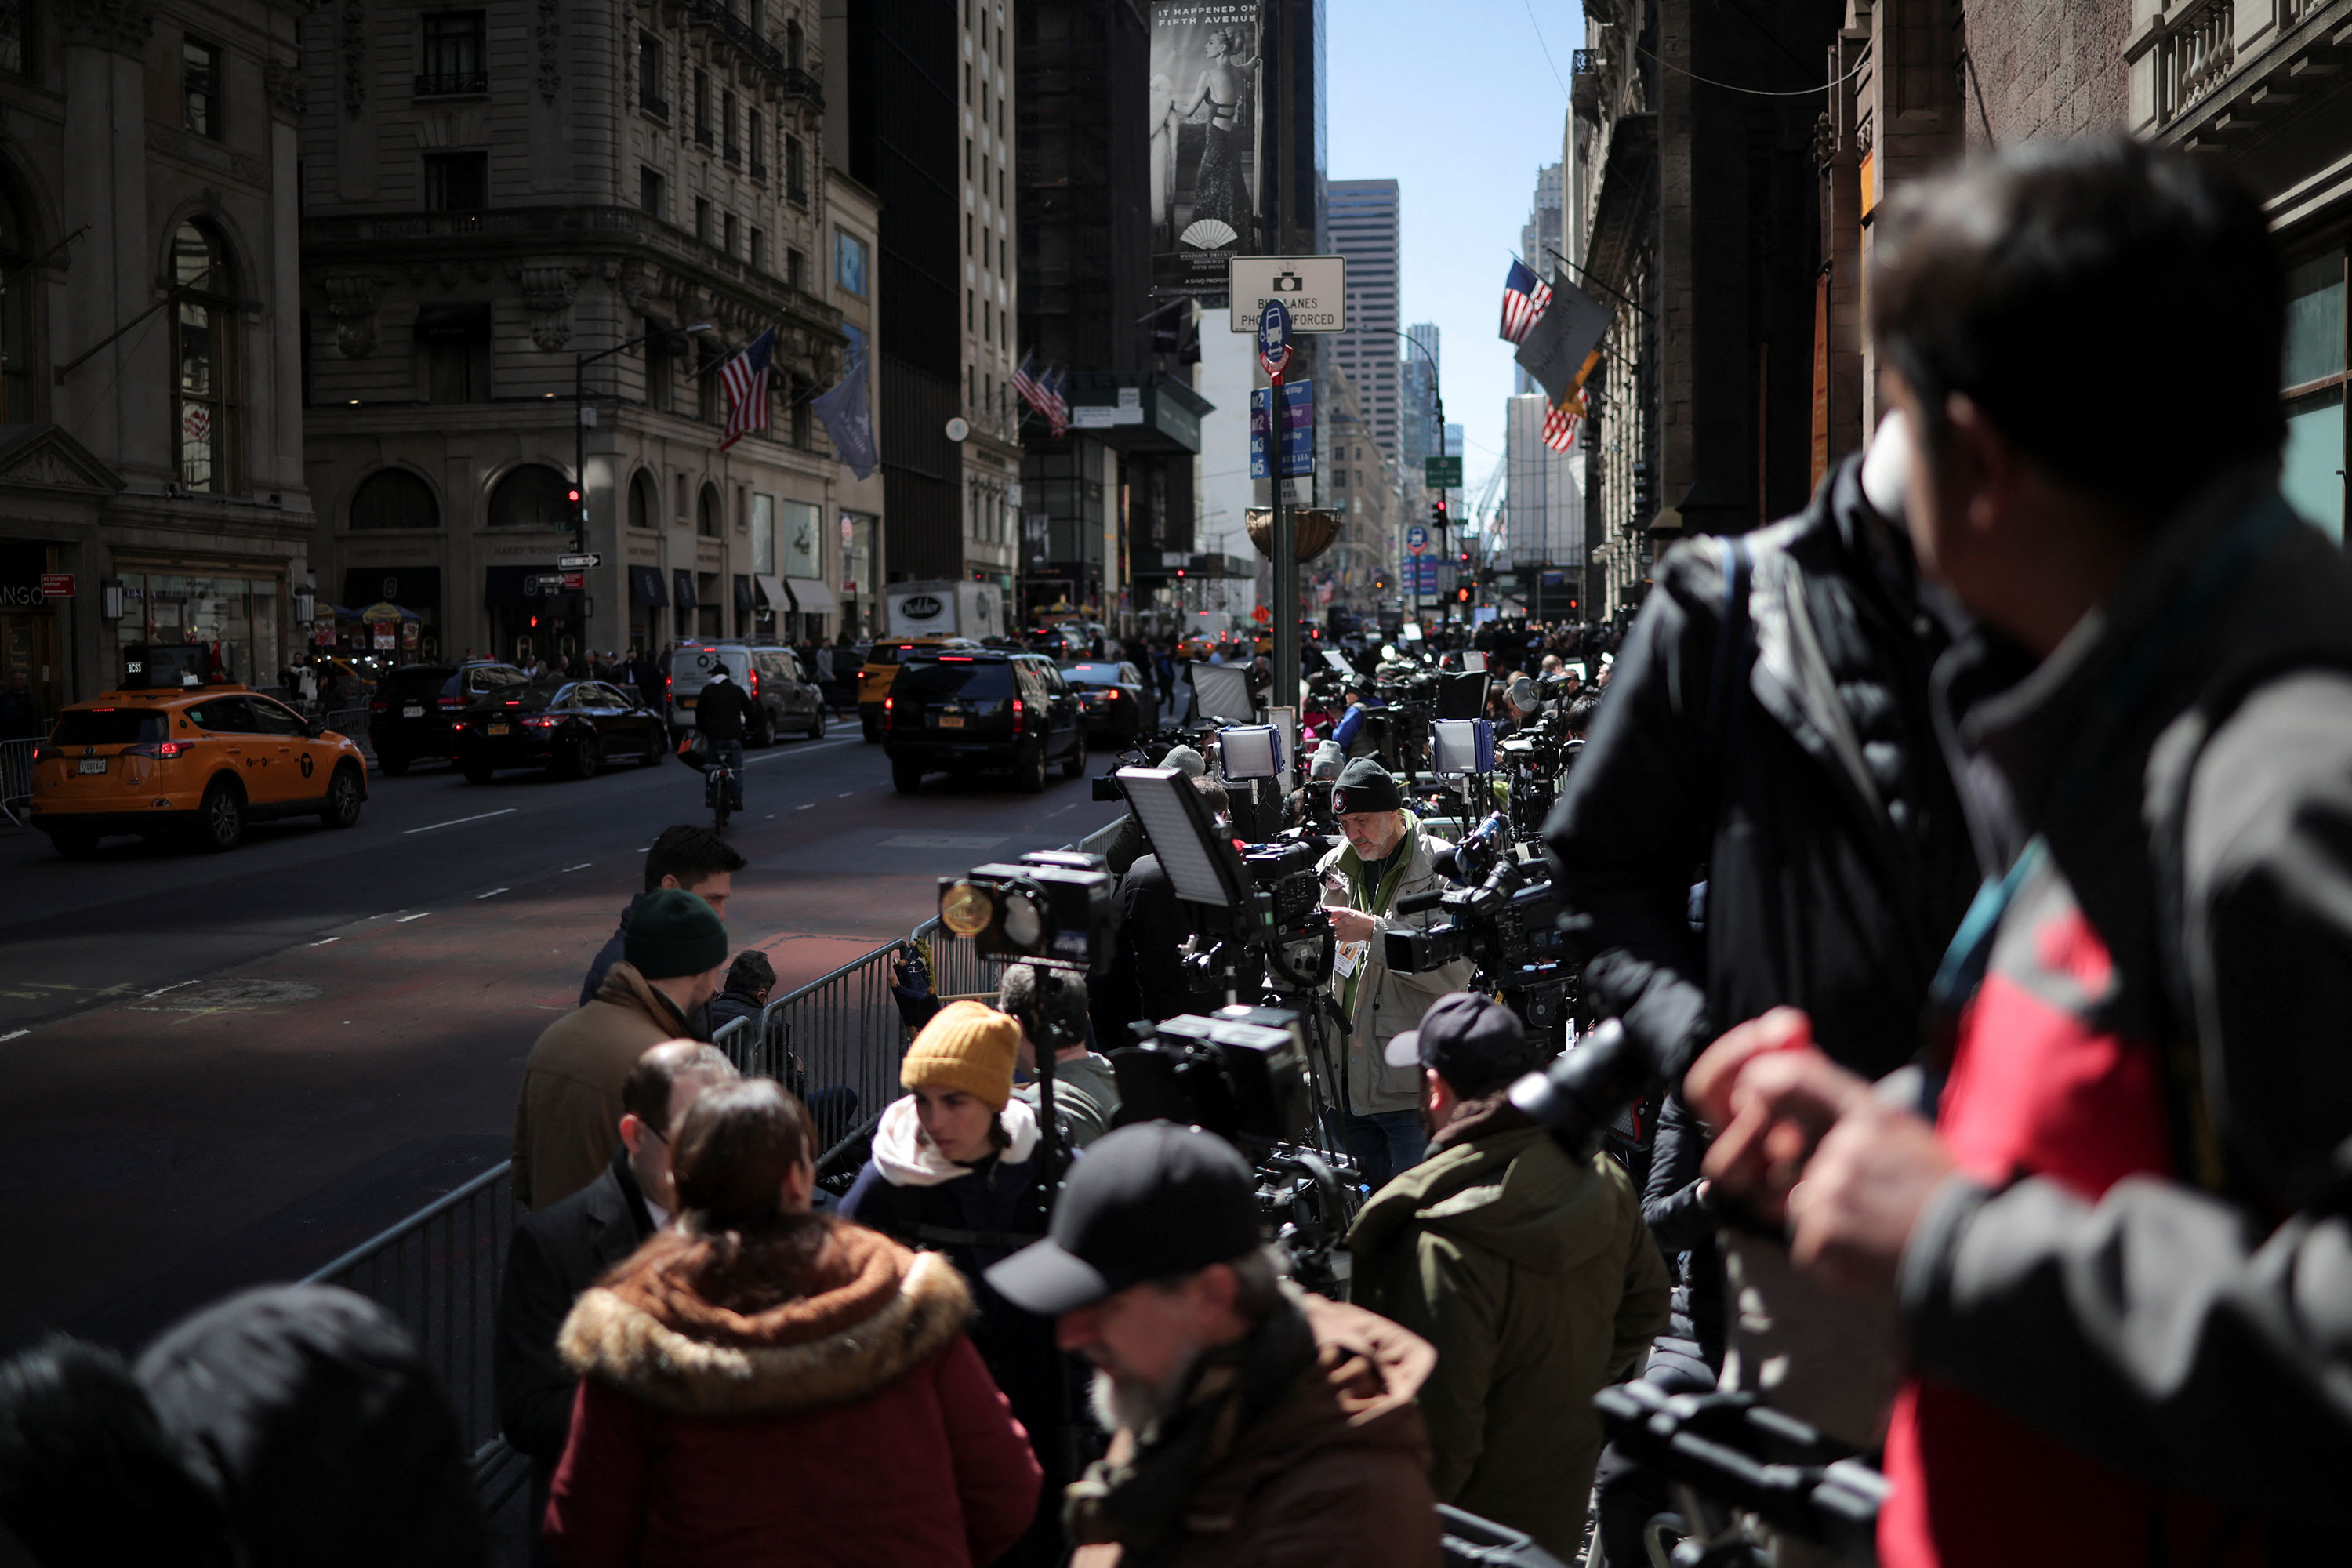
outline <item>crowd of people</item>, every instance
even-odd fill
[[[1673,552],[1628,632],[1496,623],[1459,636],[1585,734],[1542,838],[1581,962],[1582,1012],[1615,1020],[1651,1083],[1620,1160],[1534,1121],[1512,1088],[1584,1068],[1455,965],[1392,971],[1381,938],[1435,918],[1415,897],[1448,884],[1406,783],[1336,737],[1327,766],[1339,836],[1316,868],[1337,953],[1328,1002],[1342,1046],[1334,1117],[1364,1198],[1349,1226],[1350,1300],[1312,1295],[1284,1276],[1248,1159],[1205,1131],[1128,1116],[1108,1050],[1127,1026],[1212,1003],[1181,956],[1191,920],[1140,827],[1115,846],[1119,952],[1099,978],[1008,964],[992,1002],[922,996],[897,1098],[866,1121],[799,1074],[748,1079],[709,1036],[762,1005],[777,977],[756,949],[731,955],[723,916],[740,858],[698,828],[665,832],[580,1000],[531,1049],[516,1112],[517,1227],[500,1289],[495,1368],[499,1424],[531,1465],[535,1549],[556,1563],[1433,1564],[1446,1503],[1566,1562],[1648,1563],[1665,1479],[1604,1445],[1593,1394],[1627,1376],[1677,1393],[1751,1392],[1884,1468],[1875,1554],[1887,1566],[2330,1562],[2346,1550],[2333,1489],[2352,1449],[2352,1095],[2340,1047],[2352,939],[2352,565],[2278,495],[2284,272],[2260,208],[2210,167],[2118,139],[2031,145],[1892,192],[1879,214],[1870,313],[1891,415],[1796,518]],[[455,1419],[400,1330],[357,1297],[301,1288],[249,1292],[181,1324],[134,1362],[61,1339],[0,1366],[0,1521],[39,1562],[87,1561],[93,1541],[199,1562],[480,1562]],[[2148,386],[2189,362],[2204,387],[2198,442],[2057,373],[2074,362]],[[1222,826],[1239,804],[1195,751],[1166,758]]]

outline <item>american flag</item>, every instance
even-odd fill
[[[1047,405],[1045,411],[1051,436],[1057,440],[1066,434],[1070,421],[1069,404],[1064,391],[1068,373],[1066,369],[1049,373],[1045,384]]]
[[[1025,356],[1012,376],[1013,385],[1027,405],[1046,421],[1052,435],[1057,439],[1066,433],[1069,423],[1068,403],[1061,389],[1061,379],[1050,369],[1041,374],[1033,373],[1034,350]]]
[[[1570,398],[1559,405],[1548,406],[1542,431],[1544,444],[1552,450],[1564,453],[1571,449],[1585,407],[1582,394],[1571,393]]]
[[[768,394],[775,329],[769,328],[719,368],[719,378],[730,402],[730,412],[718,449],[725,451],[747,433],[770,429],[770,399]]]
[[[1518,345],[1542,314],[1550,299],[1551,289],[1521,260],[1514,258],[1507,277],[1506,289],[1502,302],[1499,337]]]

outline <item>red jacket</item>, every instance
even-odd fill
[[[1026,1438],[964,1332],[970,1295],[952,1265],[846,1223],[810,1217],[824,1233],[817,1247],[750,1242],[722,1264],[704,1239],[669,1233],[655,1237],[607,1286],[586,1292],[564,1326],[560,1348],[583,1380],[543,1525],[550,1552],[566,1568],[715,1568],[789,1562],[802,1568],[984,1565],[1021,1537],[1036,1505],[1042,1474]],[[798,1292],[773,1308],[740,1313],[727,1306],[775,1300],[779,1272],[798,1270]]]

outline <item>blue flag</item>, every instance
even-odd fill
[[[865,356],[860,353],[839,384],[813,401],[813,405],[824,426],[837,456],[862,480],[871,476],[878,461],[872,426]]]

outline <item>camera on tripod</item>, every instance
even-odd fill
[[[1040,851],[1024,855],[1018,863],[995,863],[976,867],[961,877],[940,878],[940,919],[950,934],[971,940],[982,956],[1092,973],[1106,969],[1112,956],[1118,917],[1114,896],[1116,880],[1101,857],[1066,851]]]

